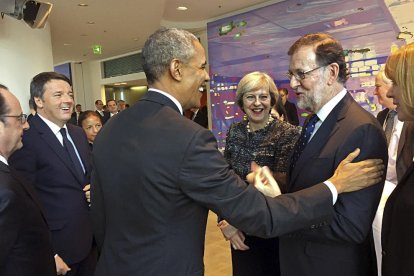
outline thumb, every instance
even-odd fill
[[[360,153],[360,149],[358,148],[357,148],[347,156],[342,162],[342,163],[347,164],[352,162]]]
[[[255,161],[252,161],[251,164],[251,170],[252,172],[256,172],[260,167]]]

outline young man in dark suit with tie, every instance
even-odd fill
[[[25,132],[23,138],[24,147],[14,153],[10,160],[10,164],[18,170],[35,188],[46,213],[46,217],[52,236],[57,271],[59,275],[65,275],[88,276],[93,274],[96,261],[96,252],[93,245],[93,236],[89,212],[89,177],[91,170],[90,151],[86,135],[81,128],[67,123],[70,118],[74,102],[72,89],[70,80],[63,75],[53,72],[44,72],[35,76],[30,85],[30,97],[34,102],[37,113],[30,121],[31,128]]]
[[[51,238],[45,217],[33,187],[24,182],[13,169],[9,167],[8,160],[11,154],[22,147],[22,138],[23,132],[29,128],[26,115],[22,113],[22,109],[18,100],[6,87],[0,84],[0,249],[0,275],[6,276],[23,275],[38,275],[51,276],[56,274]]]
[[[102,124],[105,124],[106,122],[110,117],[110,113],[103,110],[103,106],[104,106],[102,101],[100,100],[96,100],[95,103],[96,111],[95,111],[99,116],[100,114],[101,118]]]
[[[95,167],[92,178],[92,214],[97,243],[101,253],[96,272],[96,276],[117,275],[166,275],[175,276],[204,274],[203,257],[205,232],[208,209],[213,210],[237,227],[260,236],[273,236],[312,225],[330,217],[335,189],[331,190],[324,182],[296,194],[279,196],[273,199],[262,196],[252,185],[248,186],[230,170],[226,161],[217,149],[216,140],[210,131],[183,116],[183,111],[200,105],[200,89],[209,78],[206,68],[206,58],[204,50],[196,36],[186,31],[175,29],[162,29],[150,36],[143,49],[143,65],[149,86],[149,91],[138,103],[110,119],[94,142],[93,160]],[[352,173],[338,174],[346,177],[346,182],[333,180],[334,184],[348,184],[356,175],[357,170]],[[354,167],[358,164],[348,164],[340,168]],[[113,151],[113,145],[120,145],[117,151]],[[110,171],[107,165],[108,160],[112,160]],[[374,177],[373,182],[378,181],[379,177]]]
[[[303,36],[292,45],[288,52],[290,62],[288,74],[291,86],[297,94],[297,106],[312,113],[309,123],[304,125],[303,133],[294,150],[291,161],[287,192],[290,193],[311,187],[333,173],[334,169],[349,151],[357,147],[362,150],[358,159],[377,158],[387,161],[387,146],[383,131],[377,120],[360,106],[344,88],[348,73],[342,47],[339,42],[328,34],[316,33]],[[321,276],[360,276],[375,275],[376,268],[372,261],[376,259],[371,246],[372,238],[372,231],[371,227],[381,195],[384,179],[379,184],[353,193],[340,195],[333,209],[333,217],[314,226],[280,237],[280,262],[282,275]],[[308,127],[313,122],[312,128]]]

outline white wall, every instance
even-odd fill
[[[53,71],[53,63],[51,39],[49,24],[43,29],[33,29],[26,25],[23,21],[19,21],[11,17],[5,15],[3,19],[0,18],[0,83],[7,86],[17,97],[20,101],[24,112],[28,113],[29,109],[28,104],[30,93],[30,82],[33,76],[41,72],[48,71]]]

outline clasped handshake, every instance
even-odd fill
[[[333,176],[326,180],[333,184],[339,194],[341,193],[357,191],[364,188],[371,186],[380,182],[384,174],[385,168],[381,159],[370,159],[353,163],[351,162],[359,155],[360,150],[357,148],[344,159],[338,166]],[[253,161],[251,168],[252,172],[247,177],[247,181],[255,186],[257,190],[258,190],[265,195],[271,197],[275,197],[281,194],[280,188],[268,167],[260,167]]]

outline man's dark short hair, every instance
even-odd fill
[[[35,103],[35,98],[35,97],[43,99],[44,92],[44,87],[46,83],[52,80],[61,80],[66,82],[71,86],[73,85],[72,84],[69,78],[68,78],[64,75],[54,72],[43,72],[33,77],[33,78],[30,84],[30,99]],[[37,111],[37,105],[35,104],[33,109]]]

